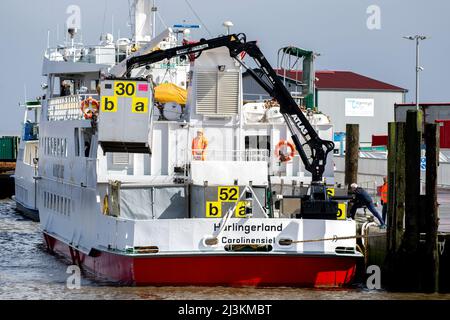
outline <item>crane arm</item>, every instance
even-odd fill
[[[203,38],[200,42],[172,48],[165,50],[160,50],[144,55],[132,58],[127,61],[127,76],[129,77],[133,69],[149,65],[166,59],[170,59],[176,57],[184,57],[186,60],[188,55],[197,54],[197,58],[204,51],[222,47],[228,47],[231,57],[243,64],[238,57],[241,53],[245,52],[254,59],[262,72],[262,76],[258,75],[254,70],[248,69],[249,73],[265,91],[280,103],[280,110],[292,135],[292,139],[294,143],[306,170],[312,173],[312,182],[320,183],[322,181],[328,155],[334,148],[334,143],[331,141],[322,140],[290,94],[277,74],[263,54],[255,41],[247,42],[244,34],[234,34],[207,40]],[[301,135],[303,142],[299,139]]]

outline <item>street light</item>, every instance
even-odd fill
[[[417,35],[413,36],[406,36],[402,38],[409,40],[416,41],[416,99],[415,97],[416,103],[416,109],[419,110],[419,72],[424,70],[424,68],[419,65],[419,44],[421,40],[425,40],[429,38],[428,37],[420,35]]]

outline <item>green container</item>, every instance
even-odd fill
[[[14,161],[17,159],[17,155],[19,142],[19,138],[17,137],[1,137],[0,140],[0,161]]]

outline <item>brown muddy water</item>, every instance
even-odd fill
[[[381,290],[368,290],[362,283],[350,289],[311,289],[281,288],[247,288],[201,287],[123,287],[114,285],[110,283],[97,281],[88,275],[83,275],[80,289],[68,289],[66,283],[69,276],[66,272],[69,265],[67,261],[48,253],[43,243],[43,239],[39,231],[39,224],[30,221],[23,218],[15,212],[15,203],[11,200],[0,200],[0,300],[99,300],[113,300],[117,299],[126,300],[134,299],[155,300],[265,300],[339,300],[347,299],[354,300],[382,300],[429,299],[450,300],[450,294],[437,294],[391,293]]]

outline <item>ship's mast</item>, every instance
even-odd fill
[[[156,17],[157,13],[156,0],[153,0],[152,13],[152,38],[155,38],[156,36]]]

